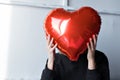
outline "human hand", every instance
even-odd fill
[[[88,61],[88,69],[92,70],[95,69],[95,53],[97,42],[97,35],[93,35],[93,37],[89,39],[89,42],[87,43],[88,51],[87,57]]]
[[[47,65],[48,69],[53,70],[54,58],[55,53],[55,49],[57,46],[57,44],[54,45],[53,42],[54,39],[52,37],[50,40],[50,35],[48,35],[47,40],[48,53],[48,64]]]

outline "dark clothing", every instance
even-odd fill
[[[96,50],[95,53],[96,69],[94,70],[88,70],[87,52],[86,52],[83,54],[81,54],[77,62],[76,60],[75,62],[69,60],[65,55],[61,54],[59,54],[59,53],[55,55],[54,68],[53,70],[49,70],[47,67],[47,64],[44,70],[43,71],[41,78],[41,80],[110,80],[109,71],[109,66],[107,57],[101,52]]]

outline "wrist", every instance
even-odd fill
[[[53,70],[54,60],[53,58],[48,58],[48,62],[47,65],[48,69]]]
[[[89,70],[93,70],[96,69],[96,65],[95,60],[88,60],[88,68]]]
[[[94,63],[95,61],[95,59],[93,57],[92,59],[88,59],[89,64],[90,63]]]

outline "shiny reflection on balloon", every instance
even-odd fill
[[[65,33],[66,29],[67,26],[69,21],[70,21],[70,18],[65,20],[63,20],[52,17],[51,19],[53,20],[51,22],[53,27],[58,34],[63,35]]]

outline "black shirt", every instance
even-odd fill
[[[43,71],[41,78],[41,80],[110,80],[109,71],[109,67],[108,60],[104,53],[101,52],[96,50],[95,53],[96,69],[92,70],[88,70],[87,52],[86,52],[83,54],[81,54],[78,60],[79,61],[70,61],[65,55],[57,53],[55,56],[54,66],[53,70],[49,70],[47,67],[47,64],[44,70]]]

